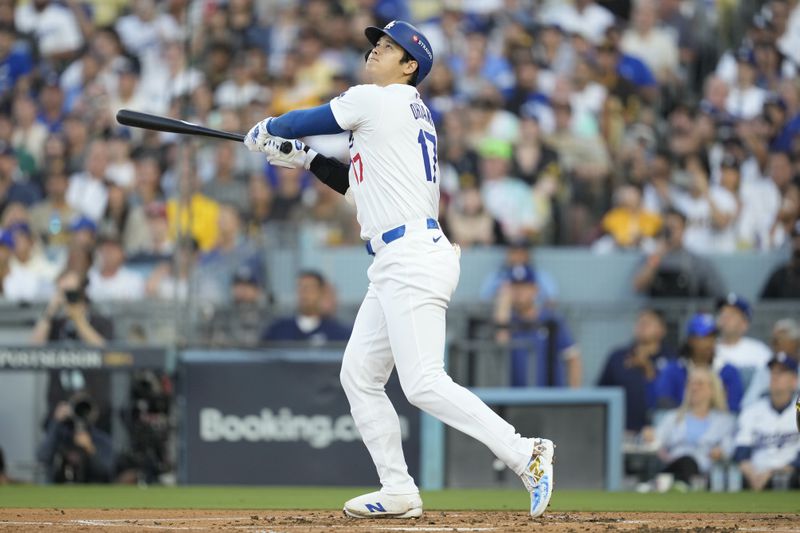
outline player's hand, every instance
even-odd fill
[[[275,136],[269,136],[264,143],[263,151],[264,151],[270,164],[286,168],[303,168],[308,169],[311,162],[317,153],[305,145],[302,141],[296,140],[289,140]]]
[[[264,144],[270,136],[268,131],[267,126],[272,117],[268,117],[263,120],[255,124],[248,132],[244,139],[244,143],[248,150],[253,151],[264,151]]]

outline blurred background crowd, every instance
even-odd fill
[[[148,341],[147,332],[118,328],[123,313],[110,319],[95,308],[96,303],[164,300],[236,306],[236,313],[207,313],[201,340],[220,345],[302,340],[316,344],[347,339],[350,327],[337,319],[337,286],[314,269],[282,276],[282,284],[297,277],[293,311],[283,319],[272,316],[265,242],[301,247],[299,227],[316,247],[347,247],[361,244],[353,210],[306,171],[273,167],[235,143],[188,138],[119,126],[113,117],[120,108],[163,114],[239,133],[263,118],[326,102],[363,79],[364,28],[397,19],[412,20],[431,41],[436,62],[420,91],[437,125],[441,182],[440,224],[465,249],[503,245],[507,260],[480,287],[492,344],[510,349],[510,385],[583,385],[580,350],[557,306],[558,287],[549,273],[532,265],[531,246],[582,247],[599,255],[636,251],[645,258],[630,281],[636,292],[650,297],[720,299],[712,314],[666,318],[654,307],[636,317],[632,343],[610,354],[598,384],[625,388],[628,399],[627,428],[640,441],[666,443],[669,426],[655,430],[654,409],[683,406],[668,423],[689,425],[690,449],[710,430],[709,410],[736,412],[772,393],[774,406],[797,388],[800,329],[790,317],[777,317],[761,330],[773,333],[771,346],[746,336],[752,317],[751,303],[729,291],[708,257],[781,251],[789,257],[758,291],[763,299],[800,298],[800,4],[794,0],[341,0],[0,0],[0,290],[3,301],[43,307],[30,338],[38,344],[69,339],[100,346],[111,340]],[[750,464],[759,442],[752,434],[734,436],[733,414],[714,424],[706,455],[688,465],[680,451],[660,457],[680,481],[709,471],[711,461],[726,457]],[[51,421],[75,420],[75,392],[88,387],[53,374],[63,388],[49,395]],[[318,152],[348,160],[347,135],[306,139]],[[171,386],[163,375],[137,380],[148,393],[163,404]],[[797,485],[798,456],[763,471],[785,470]],[[148,455],[151,478],[164,470],[164,450]],[[760,488],[772,482],[743,467],[747,485]],[[93,465],[105,480],[121,474],[102,462]],[[40,452],[45,464],[53,461],[46,446]],[[714,370],[687,375],[689,366]],[[681,358],[669,347],[681,339]]]

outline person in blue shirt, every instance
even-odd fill
[[[537,307],[536,300],[538,289],[535,273],[529,265],[519,265],[510,269],[507,280],[500,288],[495,304],[495,322],[498,328],[495,341],[510,348],[510,382],[512,387],[539,386],[563,386],[578,387],[581,383],[581,361],[580,352],[565,321],[551,309]]]
[[[626,430],[634,432],[640,431],[651,422],[652,411],[656,408],[656,377],[677,356],[672,348],[664,343],[667,329],[663,314],[655,308],[644,308],[639,312],[634,329],[633,341],[628,344],[612,351],[607,360],[598,382],[599,387],[620,387],[624,389],[626,402]]]
[[[297,315],[277,319],[265,329],[261,336],[261,341],[266,342],[289,341],[299,341],[308,342],[314,345],[320,345],[333,341],[348,341],[352,329],[323,313],[325,292],[327,283],[325,279],[319,272],[309,270],[300,273],[297,279]]]
[[[533,266],[532,246],[524,241],[514,241],[507,247],[505,261],[498,269],[492,272],[483,280],[480,290],[480,298],[484,301],[491,301],[495,299],[502,284],[510,279],[510,272],[515,266],[528,265],[533,271],[537,286],[536,296],[537,306],[554,306],[558,297],[558,284],[554,277],[546,271]]]
[[[2,23],[0,26],[0,99],[9,98],[12,94],[14,87],[20,79],[30,74],[33,68],[33,61],[30,52],[23,46],[16,42],[16,33],[13,24],[9,23]]]
[[[714,315],[703,313],[697,313],[689,319],[686,330],[687,340],[681,352],[681,358],[669,363],[658,376],[655,384],[658,408],[671,408],[679,406],[683,399],[689,370],[695,367],[712,368],[716,349],[717,329]],[[717,373],[723,384],[726,394],[728,408],[732,412],[739,412],[744,391],[741,377],[737,369],[729,364],[724,364]]]

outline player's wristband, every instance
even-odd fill
[[[306,144],[303,149],[306,154],[303,165],[306,170],[310,170],[311,163],[318,154],[319,153],[312,149]]]

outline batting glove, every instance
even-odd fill
[[[266,153],[268,162],[273,165],[288,168],[302,168],[309,169],[311,162],[318,153],[299,140],[288,140],[280,137],[270,136],[265,142],[262,149]]]
[[[267,117],[267,118],[255,124],[249,131],[245,137],[244,143],[248,150],[253,151],[264,151],[264,144],[270,136],[268,131],[267,126],[272,117]]]

